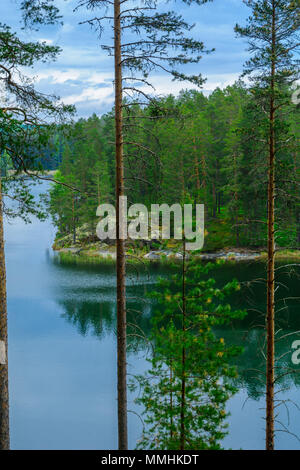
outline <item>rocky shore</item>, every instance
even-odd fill
[[[53,246],[54,251],[58,253],[61,259],[85,263],[94,262],[100,262],[105,260],[113,262],[116,258],[116,248],[114,240],[102,242],[96,237],[91,237],[85,230],[81,229],[77,234],[76,242],[74,243],[71,234],[57,239]],[[182,242],[175,240],[162,241],[158,240],[132,240],[128,239],[125,244],[126,248],[126,255],[129,261],[158,262],[167,262],[165,263],[182,260]],[[239,262],[262,261],[267,258],[267,253],[263,248],[259,249],[229,247],[213,251],[205,250],[205,246],[203,251],[195,253],[191,251],[186,254],[187,258],[194,257],[206,261],[210,261],[223,260],[233,262]],[[277,260],[281,260],[300,261],[300,250],[278,249],[276,256]]]
[[[188,258],[195,256],[205,261],[214,261],[219,259],[238,262],[243,261],[248,261],[257,260],[262,257],[262,253],[249,250],[225,250],[212,253],[203,252],[195,255],[191,252],[186,254],[187,259]],[[95,249],[95,247],[79,246],[73,246],[60,248],[54,247],[54,249],[57,253],[66,254],[76,257],[99,258],[97,259],[116,260],[116,251],[115,247],[107,246],[100,246],[100,249]],[[183,256],[182,252],[172,249],[163,249],[151,250],[146,253],[138,249],[136,250],[129,250],[127,253],[127,258],[135,258],[152,262],[181,260]]]

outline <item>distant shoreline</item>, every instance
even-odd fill
[[[62,261],[69,262],[74,262],[82,264],[92,264],[105,262],[114,263],[116,259],[116,246],[115,241],[111,240],[100,241],[96,235],[91,235],[90,231],[84,225],[76,230],[75,239],[75,244],[73,238],[73,234],[69,234],[61,237],[57,236],[53,244],[52,248],[59,256]],[[173,239],[167,240],[142,239],[138,240],[128,239],[125,243],[126,257],[129,262],[156,263],[170,264],[182,261],[182,241]],[[209,249],[204,247],[203,251],[187,251],[186,254],[187,259],[194,258],[205,261],[216,261],[220,260],[237,263],[263,261],[267,260],[267,250],[263,247],[238,247],[232,246],[215,249]],[[296,249],[278,248],[276,256],[277,261],[289,261],[300,262],[300,249]]]
[[[47,176],[53,177],[55,174],[57,170],[45,170],[44,172],[40,174],[32,173],[30,171],[26,172],[20,172],[15,176],[25,176],[32,177]],[[13,176],[16,174],[16,170],[7,170],[8,177],[9,176]]]
[[[104,262],[113,264],[116,260],[116,252],[114,246],[102,246],[99,242],[99,246],[95,248],[95,243],[92,247],[86,246],[80,246],[76,245],[67,247],[59,248],[54,245],[53,248],[62,262],[75,262],[79,264],[99,264]],[[267,260],[267,252],[262,250],[255,251],[247,248],[241,249],[232,248],[232,249],[221,250],[214,252],[199,252],[193,256],[192,251],[186,255],[188,259],[196,258],[203,261],[216,261],[221,260],[227,262],[241,263],[242,262],[262,262]],[[126,254],[127,261],[130,263],[147,263],[168,264],[177,263],[182,260],[182,253],[178,250],[168,250],[164,249],[150,250],[146,253],[141,250],[138,249],[134,250],[128,250]],[[287,250],[283,249],[277,251],[276,258],[277,261],[292,261],[300,263],[300,250]]]

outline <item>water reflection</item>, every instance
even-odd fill
[[[28,227],[18,220],[6,225],[6,246],[8,289],[10,392],[11,414],[11,442],[14,449],[114,449],[117,445],[116,401],[116,316],[114,267],[109,265],[93,266],[61,265],[51,251],[55,231],[49,221],[42,223],[36,220]],[[244,285],[243,290],[229,300],[236,306],[248,306],[250,310],[247,318],[232,327],[218,331],[226,340],[244,346],[246,352],[236,360],[239,368],[239,392],[230,402],[230,433],[223,444],[228,448],[264,448],[264,424],[263,420],[264,388],[262,377],[265,367],[259,347],[262,343],[262,314],[265,310],[264,265],[253,263],[248,265],[224,266],[213,274],[220,284],[236,276]],[[148,336],[153,309],[157,308],[145,294],[154,288],[158,276],[170,276],[170,271],[164,267],[152,266],[150,271],[132,269],[127,289],[130,324],[135,325]],[[299,305],[299,270],[296,266],[292,276],[283,268],[279,270],[281,283],[277,291],[278,308],[277,327],[281,328],[278,337],[300,330]],[[128,359],[130,373],[141,373],[147,367],[145,342],[131,330],[129,338],[131,349]],[[278,389],[288,386],[289,390],[277,396],[299,404],[299,373],[282,376]],[[291,345],[295,337],[288,336],[277,344],[277,353],[283,366],[291,367]],[[278,433],[277,447],[283,449],[299,449],[299,442],[288,433]],[[129,420],[130,445],[132,449],[142,430],[138,418],[130,413]],[[299,412],[291,403],[289,431],[300,434]],[[287,412],[281,411],[280,420],[287,424]],[[129,407],[134,410],[133,396],[129,396]],[[246,284],[255,279],[256,283]]]
[[[265,264],[252,263],[240,265],[226,265],[209,274],[215,277],[220,285],[225,283],[235,277],[242,283],[242,290],[227,300],[234,306],[249,309],[248,315],[243,321],[239,321],[230,327],[220,329],[215,332],[229,343],[244,347],[244,352],[236,361],[239,373],[237,384],[242,393],[246,392],[245,400],[263,401],[265,390],[264,376],[265,372],[264,347],[264,332],[265,288],[263,280],[265,273]],[[57,259],[53,262],[58,270],[63,270],[75,282],[70,286],[61,286],[55,292],[56,300],[63,309],[63,317],[75,327],[79,333],[85,335],[89,332],[101,339],[106,335],[116,330],[116,320],[114,275],[114,267],[107,265],[79,267],[75,264],[60,265]],[[286,400],[286,391],[290,390],[288,399],[292,401],[291,390],[296,391],[300,384],[300,367],[294,366],[291,361],[291,344],[299,336],[290,334],[300,330],[299,305],[298,293],[299,289],[299,267],[284,269],[278,265],[280,275],[277,296],[277,341],[276,351],[278,359],[277,366],[277,374],[281,376],[277,384],[278,393],[277,400]],[[167,276],[171,273],[165,266],[157,266],[142,268],[129,279],[127,288],[128,302],[128,321],[130,325],[128,341],[131,352],[144,350],[147,345],[140,335],[136,336],[133,332],[144,332],[145,336],[149,336],[151,325],[151,316],[154,309],[159,307],[146,295],[156,286],[157,276]],[[287,439],[280,437],[281,445],[296,446]],[[238,447],[239,437],[232,444],[232,434],[228,439],[233,447]],[[257,418],[261,414],[257,408],[256,412]],[[247,409],[243,418],[247,420]],[[138,328],[131,328],[134,324]],[[261,446],[263,448],[263,436]]]
[[[229,303],[237,308],[248,308],[248,315],[244,320],[235,322],[231,327],[225,327],[215,332],[231,343],[244,347],[244,353],[237,359],[240,375],[240,381],[246,386],[251,397],[256,398],[261,394],[259,382],[251,378],[255,370],[258,374],[264,372],[265,364],[263,355],[264,345],[264,330],[265,290],[263,282],[259,283],[255,279],[262,280],[264,275],[264,264],[226,265],[213,271],[210,275],[215,277],[219,285],[224,284],[233,278],[238,278],[242,284],[242,290],[227,299]],[[80,334],[85,335],[89,332],[101,338],[107,333],[115,330],[116,323],[114,267],[106,264],[97,266],[81,267],[76,264],[61,265],[57,256],[51,261],[60,274],[64,273],[63,277],[65,281],[63,285],[56,285],[55,299],[63,309],[63,317],[77,328]],[[277,292],[277,314],[276,321],[278,366],[292,368],[291,355],[291,342],[300,335],[289,335],[300,330],[300,300],[297,295],[299,288],[299,278],[296,270],[293,274],[284,272],[278,280],[281,287]],[[159,308],[155,301],[146,294],[157,288],[157,278],[170,275],[170,271],[164,266],[141,267],[135,276],[130,276],[127,285],[128,307],[128,323],[132,328],[135,324],[148,338],[151,328],[151,316],[154,308]],[[282,384],[291,378],[292,369],[289,374],[282,378]],[[295,375],[293,379],[295,384],[299,384],[299,376]],[[72,278],[72,286],[67,284]],[[300,369],[294,366],[295,372]],[[142,340],[139,348],[143,348]]]

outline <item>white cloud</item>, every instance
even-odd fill
[[[53,44],[53,40],[51,39],[44,38],[40,38],[39,41],[39,42],[43,42],[47,44],[48,45],[49,45]]]
[[[66,104],[73,104],[77,106],[79,115],[89,115],[93,112],[100,114],[109,110],[113,105],[114,100],[113,87],[113,71],[99,71],[88,68],[66,68],[62,70],[53,67],[37,71],[35,78],[38,88],[44,89],[46,92],[51,89],[55,94],[60,96],[62,101]],[[156,95],[161,96],[171,94],[177,96],[182,89],[199,89],[187,81],[185,82],[172,81],[171,77],[166,74],[158,74],[151,77],[150,81],[154,86]],[[215,73],[207,75],[207,80],[203,87],[203,91],[205,95],[209,95],[216,87],[224,88],[232,84],[237,81],[239,77],[238,73]],[[153,94],[153,89],[142,84],[133,85],[146,93]],[[145,101],[142,97],[141,101]]]
[[[88,76],[86,80],[90,83],[95,85],[104,82],[106,83],[110,81],[113,81],[113,72],[94,72],[89,76]]]
[[[80,75],[80,70],[70,69],[69,69],[65,71],[55,70],[48,70],[44,72],[39,72],[36,76],[36,77],[35,81],[38,82],[45,79],[54,84],[62,84],[70,80],[75,80],[79,79]]]
[[[63,100],[64,104],[76,104],[81,103],[89,101],[99,101],[99,106],[101,101],[109,102],[113,103],[114,98],[113,94],[113,90],[112,85],[111,87],[99,88],[90,87],[85,89],[79,94],[75,94],[64,97]]]
[[[157,75],[152,77],[151,83],[154,85],[156,93],[160,95],[166,95],[170,94],[176,95],[183,89],[200,89],[194,85],[187,81],[186,82],[172,81],[169,75]],[[239,73],[226,73],[224,74],[212,74],[207,76],[207,80],[203,86],[203,91],[210,93],[217,87],[221,88],[225,88],[230,85],[234,84],[239,78]],[[140,87],[140,89],[144,91],[150,93],[154,91],[147,87]]]
[[[35,73],[35,79],[36,83],[37,83],[43,80],[47,80],[53,84],[63,84],[67,82],[73,81],[79,82],[78,85],[83,86],[87,83],[91,85],[99,85],[103,84],[107,85],[108,83],[113,81],[113,72],[94,72],[89,69],[82,69],[68,68],[64,70],[50,68],[40,72]]]

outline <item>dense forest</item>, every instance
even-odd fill
[[[124,451],[131,447],[130,409],[142,424],[140,435],[133,445],[140,450],[223,450],[226,446],[231,409],[239,408],[238,431],[233,446],[240,448],[240,431],[247,429],[241,401],[263,399],[264,436],[258,446],[274,451],[279,432],[291,435],[289,405],[299,406],[294,400],[299,383],[300,346],[299,335],[299,263],[289,263],[300,257],[300,115],[299,100],[294,98],[299,91],[300,1],[286,0],[242,0],[248,16],[231,27],[236,36],[247,41],[248,49],[244,66],[226,86],[204,91],[206,76],[204,56],[211,56],[215,49],[202,41],[202,22],[195,27],[188,9],[218,11],[214,0],[181,0],[182,13],[173,2],[156,0],[75,0],[71,10],[52,0],[18,0],[21,26],[16,33],[9,24],[0,24],[0,359],[0,449],[10,450],[15,410],[19,407],[22,415],[30,402],[30,419],[42,394],[43,429],[51,429],[50,445],[59,429],[58,421],[51,427],[51,410],[56,409],[52,385],[64,383],[67,391],[63,398],[62,421],[71,397],[86,401],[74,401],[69,424],[81,433],[71,446],[81,446],[83,434],[90,436],[91,419],[86,429],[80,426],[89,413],[97,421],[97,447],[102,449],[98,426],[101,422],[105,441],[109,424],[113,430],[110,446]],[[91,65],[80,96],[66,95],[66,104],[56,95],[38,90],[32,68],[54,61],[60,53],[59,36],[63,29],[60,8],[70,21],[65,27],[71,34],[78,10],[81,24],[92,28],[103,53],[97,67],[109,62],[113,70],[92,90],[98,100],[101,87],[111,90],[109,105],[102,111],[76,115],[75,104],[90,93]],[[151,209],[153,204],[204,206],[205,228],[203,253],[190,253],[183,217],[179,227],[181,238],[169,233],[163,242],[158,235],[135,242],[124,233],[123,198]],[[100,217],[96,207],[108,202],[114,206],[115,235],[100,242],[96,227]],[[23,375],[23,394],[32,381],[39,392],[15,404],[11,415],[9,393],[17,394],[16,362]],[[70,353],[74,375],[72,383],[64,378],[68,368],[61,369],[75,335],[67,327],[74,326],[84,338],[85,354],[78,353],[83,343],[76,338],[75,354]],[[69,90],[76,86],[77,72],[56,70],[54,85],[61,80]],[[163,75],[171,84],[166,94],[156,90],[153,82]],[[35,35],[54,27],[59,34],[45,40]],[[23,342],[13,346],[12,362],[8,361],[10,341],[22,336]],[[45,349],[53,369],[50,374],[39,353]],[[232,248],[251,257],[243,260],[228,256]],[[111,369],[115,375],[109,393],[104,392]],[[6,278],[6,261],[15,267],[14,276]],[[97,376],[97,393],[92,400],[91,384]],[[144,262],[146,257],[155,253],[159,263]],[[188,217],[200,234],[197,217]],[[28,221],[36,228],[30,232],[23,229]],[[281,409],[287,412],[287,426],[281,419]],[[94,352],[98,369],[88,362]],[[6,232],[11,235],[11,245],[5,246]],[[22,418],[22,435],[29,434]],[[7,221],[18,221],[11,231]],[[44,413],[52,399],[48,419]],[[46,67],[40,85],[50,71]],[[15,300],[7,304],[7,294]]]
[[[205,225],[206,233],[204,250],[214,250],[226,247],[264,247],[266,243],[267,165],[267,118],[255,98],[255,90],[251,90],[241,81],[224,89],[217,89],[206,98],[200,90],[182,91],[178,97],[169,96],[143,107],[137,105],[128,114],[125,140],[129,143],[125,149],[125,177],[128,200],[132,203],[143,203],[148,207],[153,203],[183,203],[188,196],[193,202],[205,204]],[[82,119],[68,127],[62,146],[62,160],[56,177],[80,190],[75,192],[66,187],[56,186],[51,191],[51,210],[60,236],[70,233],[85,224],[89,227],[90,234],[94,236],[96,223],[95,208],[101,203],[114,201],[115,172],[113,140],[114,125],[113,111],[99,118],[95,115],[86,120]],[[299,126],[300,110],[289,99],[293,90],[286,89],[286,107],[281,111],[280,124],[277,129],[278,140],[283,142],[277,160],[277,247],[296,248],[300,247],[299,162],[300,130]]]

